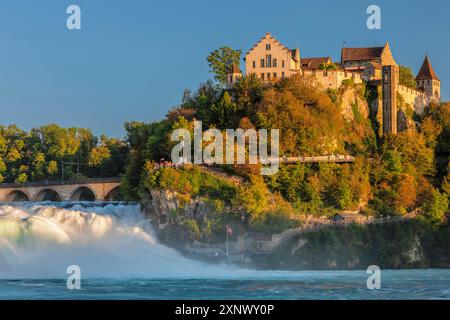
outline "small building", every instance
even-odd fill
[[[302,70],[320,70],[325,66],[331,65],[333,63],[331,58],[329,57],[319,57],[315,58],[302,58],[301,61]]]
[[[373,47],[351,48],[342,48],[341,55],[341,64],[345,71],[350,71],[363,72],[372,62],[380,64],[383,66],[388,65],[397,65],[392,55],[388,41],[384,47]]]
[[[228,70],[227,75],[227,84],[231,86],[232,85],[236,83],[242,76],[241,70],[240,69],[237,65],[233,64],[232,64],[231,68]]]
[[[356,212],[341,212],[332,216],[330,219],[333,223],[347,224],[354,223],[363,223],[367,221],[367,217]]]

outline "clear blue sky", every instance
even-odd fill
[[[442,94],[445,100],[450,98],[450,37],[450,2],[446,0],[413,1],[409,0],[384,1],[338,0],[233,1],[193,0],[189,1],[107,0],[0,0],[0,124],[14,123],[25,129],[52,122],[65,126],[89,127],[97,134],[103,133],[119,137],[124,136],[123,123],[131,120],[150,121],[161,119],[170,107],[178,104],[184,88],[196,89],[199,83],[210,78],[206,57],[210,51],[224,45],[246,51],[268,30],[288,47],[299,46],[303,57],[329,55],[338,61],[343,40],[350,46],[378,46],[389,40],[394,56],[399,64],[410,66],[417,72],[428,48],[432,63],[442,82]],[[70,31],[66,29],[66,7],[71,4],[80,5],[82,12],[82,31]],[[371,4],[378,4],[382,10],[382,31],[371,31],[366,28],[366,7]]]

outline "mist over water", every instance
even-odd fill
[[[233,273],[234,269],[228,266],[213,265],[185,258],[175,250],[160,244],[155,236],[149,219],[143,217],[139,205],[111,204],[100,206],[93,203],[64,204],[26,203],[12,205],[0,204],[0,278],[8,279],[37,278],[67,278],[66,270],[69,265],[79,265],[83,277],[108,278],[137,277],[155,278],[168,277],[211,277]]]
[[[26,203],[22,204],[0,204],[0,299],[243,299],[409,299],[450,298],[450,270],[382,270],[382,290],[368,290],[366,286],[366,270],[338,271],[261,271],[240,269],[227,265],[213,265],[185,258],[178,252],[159,243],[156,238],[149,220],[143,217],[139,205],[82,203]],[[77,265],[81,268],[82,290],[68,290],[66,286],[67,270],[68,265]]]

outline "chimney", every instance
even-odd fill
[[[295,50],[295,58],[299,63],[300,61],[300,50],[298,46]]]

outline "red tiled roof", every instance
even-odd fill
[[[230,69],[229,68],[229,73],[236,74],[240,74],[241,72],[241,71],[237,65],[233,63]]]
[[[307,70],[315,70],[319,69],[319,68],[322,63],[327,64],[332,62],[331,58],[329,57],[316,57],[314,58],[302,58],[301,61],[302,69]]]
[[[416,80],[424,80],[433,79],[439,81],[440,81],[435,72],[428,58],[428,56],[426,56],[424,61],[418,74],[417,75]]]
[[[370,48],[343,48],[341,54],[342,52],[342,60],[345,61],[357,61],[370,60],[381,59],[381,57],[384,47],[372,47]]]

